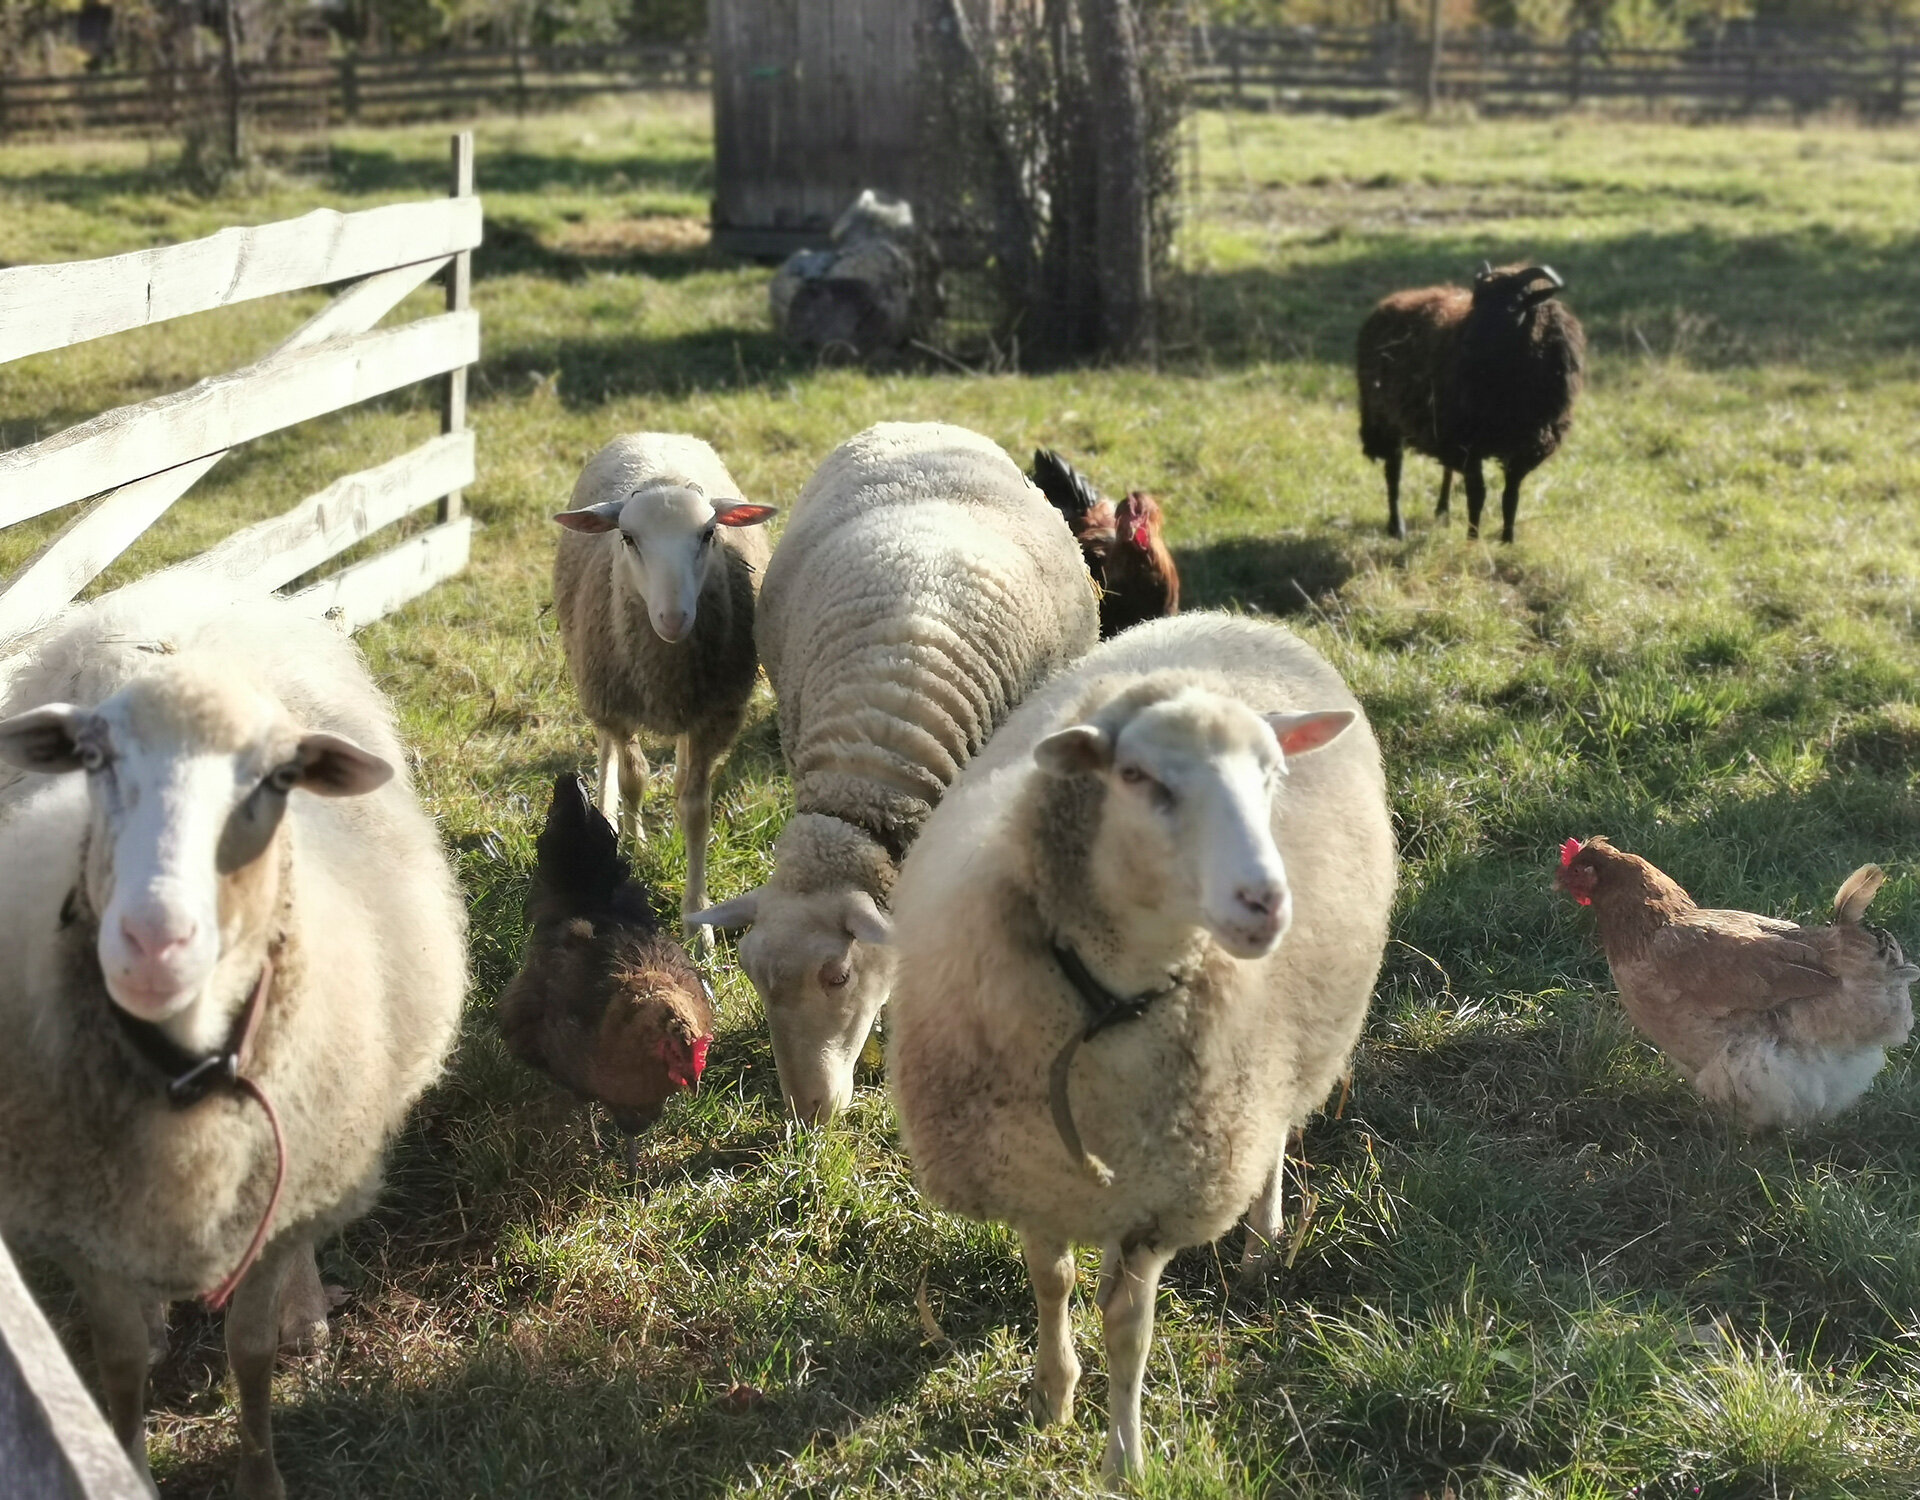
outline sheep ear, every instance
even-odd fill
[[[394,767],[386,760],[341,737],[316,731],[303,737],[297,750],[301,774],[296,786],[321,796],[340,797],[364,795],[386,784],[394,776]]]
[[[843,913],[843,926],[855,940],[872,945],[885,945],[891,942],[893,934],[893,921],[887,914],[881,911],[871,895],[861,890],[849,894]]]
[[[742,501],[721,499],[710,501],[718,524],[731,527],[745,527],[763,523],[778,513],[778,506],[755,504]]]
[[[50,774],[80,770],[79,738],[94,717],[90,712],[68,704],[52,704],[0,721],[0,760],[28,771]]]
[[[1034,747],[1033,760],[1044,773],[1061,778],[1097,773],[1108,769],[1112,764],[1113,744],[1105,731],[1095,725],[1081,724],[1057,731],[1043,739]]]
[[[1357,714],[1349,709],[1295,713],[1270,713],[1263,716],[1273,732],[1283,755],[1290,757],[1301,755],[1323,747],[1338,738],[1357,720]]]
[[[751,926],[757,918],[760,890],[756,888],[699,912],[687,915],[682,924],[688,927],[701,926],[729,929]]]
[[[598,534],[616,529],[625,500],[604,501],[584,508],[556,513],[553,519],[564,527],[581,533]]]

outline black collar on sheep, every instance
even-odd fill
[[[1084,1172],[1102,1187],[1111,1186],[1114,1174],[1104,1161],[1086,1149],[1073,1118],[1068,1090],[1070,1066],[1080,1047],[1110,1027],[1141,1017],[1154,1002],[1180,991],[1191,979],[1170,973],[1166,985],[1130,996],[1121,996],[1104,985],[1087,967],[1075,950],[1055,938],[1048,944],[1057,966],[1091,1015],[1086,1027],[1069,1038],[1057,1054],[1049,1072],[1049,1104],[1053,1122],[1063,1144]]]

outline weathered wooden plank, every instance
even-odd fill
[[[260,590],[276,590],[376,532],[474,480],[476,443],[470,430],[437,437],[385,464],[342,478],[285,513],[236,532],[201,555],[165,570],[172,573],[197,573]]]
[[[386,551],[347,568],[293,595],[293,599],[353,630],[384,616],[465,568],[470,551],[473,517],[465,515],[435,526]]]
[[[474,138],[471,130],[456,132],[451,139],[450,194],[456,198],[472,197],[474,189]],[[446,435],[458,432],[467,426],[468,371],[464,365],[447,374],[442,403],[442,430]],[[470,306],[471,282],[471,252],[461,252],[450,260],[445,286],[445,308],[448,313],[466,312]],[[456,486],[443,496],[437,518],[444,523],[461,514],[462,495]]]
[[[229,228],[199,240],[89,261],[0,269],[0,363],[141,326],[265,296],[364,276],[406,262],[438,259],[476,246],[481,240],[481,207],[469,197],[388,205],[346,215],[325,208],[291,220],[249,228]]]
[[[0,528],[90,495],[473,362],[478,356],[478,315],[467,312],[440,315],[396,328],[340,338],[311,349],[276,354],[240,371],[204,380],[188,390],[110,412],[26,448],[0,454]]]
[[[224,456],[224,450],[111,490],[38,550],[0,589],[0,643],[12,639],[39,625],[78,594]],[[398,268],[354,285],[281,344],[280,352],[311,347],[336,336],[365,331],[437,269],[445,260]]]
[[[150,1500],[150,1493],[112,1434],[41,1311],[31,1297],[4,1245],[0,1245],[0,1470],[6,1494],[99,1500]]]

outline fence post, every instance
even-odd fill
[[[1429,51],[1424,93],[1425,114],[1432,115],[1436,110],[1440,93],[1440,78],[1444,29],[1443,12],[1444,0],[1429,0]]]
[[[1227,34],[1227,59],[1229,64],[1231,97],[1236,108],[1243,107],[1243,83],[1240,33],[1237,28]]]
[[[348,51],[342,58],[339,65],[342,95],[342,109],[345,120],[354,123],[359,119],[360,99],[357,66],[357,51]]]
[[[1569,56],[1567,98],[1569,108],[1580,104],[1583,84],[1582,73],[1583,55],[1586,35],[1585,31],[1576,31],[1569,38]]]
[[[1893,74],[1888,109],[1891,118],[1897,123],[1903,116],[1905,108],[1906,80],[1908,59],[1908,49],[1904,46],[1896,46],[1892,53]],[[0,110],[0,129],[3,129],[4,112]]]
[[[451,197],[473,196],[474,188],[474,137],[470,130],[456,132],[451,139]],[[442,430],[445,435],[461,431],[467,426],[467,367],[463,366],[447,374],[443,402]],[[471,285],[471,251],[462,251],[455,255],[445,271],[446,308],[448,312],[461,312],[469,309]],[[463,512],[463,495],[456,489],[440,500],[437,513],[438,520],[444,522],[458,518]]]

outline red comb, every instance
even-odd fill
[[[695,1039],[692,1044],[692,1067],[693,1079],[697,1084],[706,1064],[708,1051],[714,1038],[707,1036],[703,1036]]]
[[[1583,844],[1579,838],[1568,838],[1561,847],[1561,867],[1565,868],[1569,866],[1577,854],[1581,851]]]

